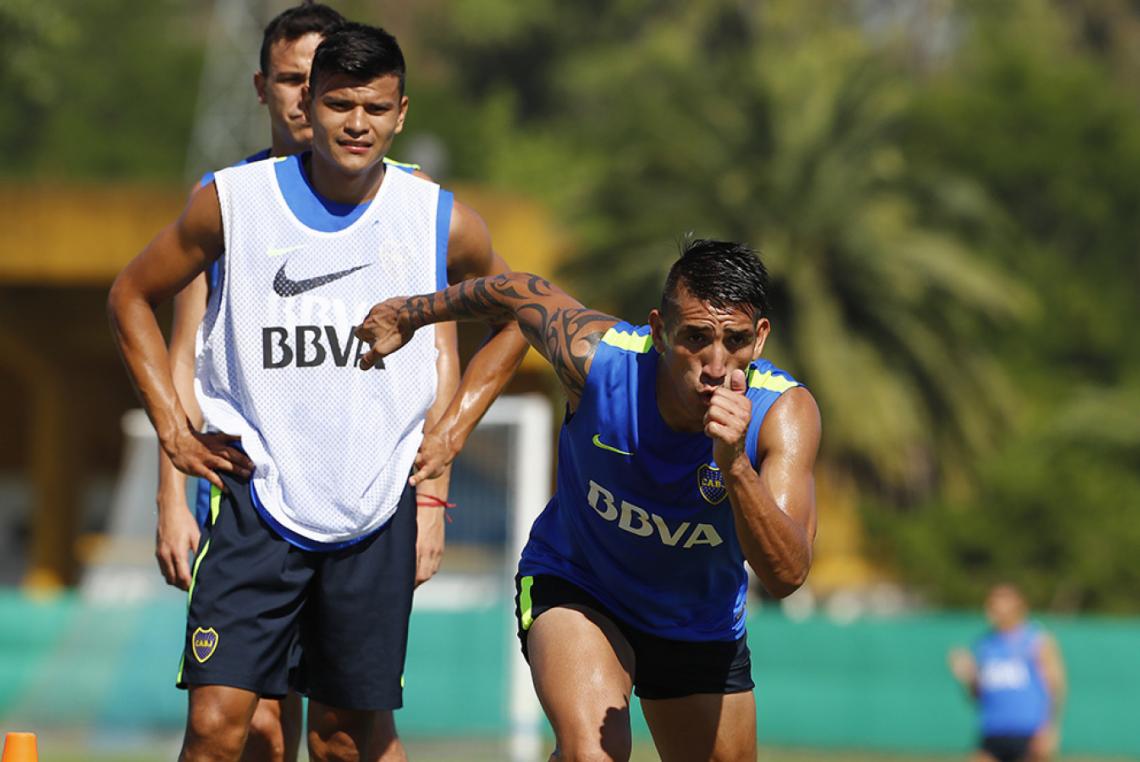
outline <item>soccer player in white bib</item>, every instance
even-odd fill
[[[428,420],[417,464],[417,495],[426,498],[417,508],[417,585],[430,578],[439,567],[444,543],[442,512],[437,501],[446,500],[449,478],[448,465],[490,403],[514,371],[509,347],[497,338],[472,360],[462,392],[449,407],[458,380],[458,356],[454,326],[441,326],[436,335],[438,394]],[[253,78],[254,89],[269,118],[270,146],[238,162],[236,166],[300,153],[310,148],[312,132],[301,103],[315,50],[328,32],[346,21],[338,12],[321,3],[306,2],[282,11],[265,25],[260,50],[260,68]],[[156,558],[166,582],[187,591],[191,581],[191,557],[199,550],[201,529],[209,520],[210,484],[199,478],[192,514],[187,504],[186,481],[159,446],[160,465],[157,504]],[[173,376],[181,404],[197,428],[203,419],[194,394],[196,340],[210,294],[220,284],[221,257],[176,296],[169,351]],[[293,762],[297,759],[302,722],[300,697],[292,691],[283,698],[264,697],[258,703],[242,758],[243,762]],[[431,180],[415,166],[383,158],[389,167],[405,170]],[[215,172],[209,171],[197,185],[204,186],[213,181]],[[438,477],[426,479],[444,468]]]
[[[181,217],[165,229],[122,271],[111,290],[108,307],[123,359],[167,455],[179,470],[211,481],[210,516],[194,563],[181,682],[190,689],[190,709],[181,760],[239,759],[258,696],[281,696],[292,686],[309,696],[309,748],[311,759],[403,759],[391,712],[402,704],[402,675],[416,562],[416,495],[409,483],[437,387],[435,343],[428,331],[398,360],[365,374],[353,371],[367,348],[352,333],[377,296],[437,289],[451,282],[507,270],[493,252],[483,220],[432,182],[384,167],[383,158],[407,115],[403,56],[395,39],[382,30],[350,23],[330,34],[315,52],[304,105],[313,134],[313,152],[226,169],[193,195]],[[210,433],[195,432],[179,402],[153,309],[224,254],[203,323],[195,383],[196,395]],[[513,370],[526,346],[515,326],[498,332],[495,350]],[[287,655],[294,636],[300,636],[301,668],[289,674]]]
[[[316,48],[328,32],[346,21],[336,10],[319,3],[306,2],[286,9],[270,20],[263,31],[258,70],[253,79],[254,91],[266,110],[270,127],[270,146],[240,160],[235,167],[274,157],[289,156],[309,149],[312,131],[301,108],[301,97]],[[187,503],[186,476],[175,468],[160,445],[157,503],[156,556],[160,570],[168,583],[187,591],[191,581],[191,557],[199,550],[201,529],[209,521],[210,485],[205,479],[198,479],[192,516]],[[194,395],[194,372],[196,357],[196,337],[204,316],[208,297],[220,282],[221,257],[175,296],[170,345],[172,375],[181,403],[196,428],[201,428],[202,416]],[[296,762],[303,718],[300,697],[292,691],[284,698],[262,697],[253,716],[241,762]],[[435,337],[440,350],[441,389],[447,387],[454,375],[455,346],[445,347],[450,332],[440,330]],[[214,180],[214,171],[207,172],[195,187],[206,186]]]

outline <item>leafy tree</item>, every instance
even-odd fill
[[[135,177],[180,181],[193,118],[201,60],[201,39],[197,37],[196,12],[189,4],[167,0],[149,3],[112,0],[91,3],[78,0],[15,0],[0,7],[0,42],[5,50],[0,76],[7,97],[0,104],[0,139],[7,148],[0,157],[0,175],[99,178]]]
[[[960,168],[983,183],[1041,255],[1027,257],[1018,248],[1005,251],[1005,259],[1038,287],[1049,306],[1049,329],[1036,332],[1028,362],[1037,363],[1043,350],[1054,367],[1045,378],[1055,382],[1058,371],[1070,380],[1112,382],[1120,378],[1124,367],[1140,358],[1140,345],[1132,337],[1132,321],[1120,319],[1126,315],[1136,316],[1135,284],[1140,281],[1140,229],[1133,223],[1140,204],[1140,110],[1134,97],[1109,77],[1103,67],[1073,47],[1065,20],[1043,2],[1027,1],[983,6],[973,19],[976,32],[962,52],[959,66],[933,82],[916,105],[910,145],[921,162]]]
[[[927,591],[934,600],[962,606],[975,606],[991,583],[1007,580],[1020,584],[1036,605],[1060,611],[1096,610],[1105,612],[1136,613],[1135,589],[1140,577],[1135,561],[1140,544],[1140,522],[1136,522],[1135,509],[1140,503],[1140,397],[1133,389],[1108,393],[1098,388],[1081,389],[1056,416],[1022,432],[982,466],[982,484],[973,500],[966,502],[940,501],[926,506],[923,512],[887,518],[886,512],[872,512],[872,535],[879,538],[878,547],[890,553],[913,586]]]
[[[1137,387],[1135,317],[1138,122],[1133,101],[1078,47],[1057,8],[1043,0],[998,4],[960,1],[921,35],[908,28],[897,38],[882,4],[862,4],[869,15],[844,15],[831,2],[621,2],[603,14],[591,2],[557,14],[549,1],[518,5],[494,0],[436,32],[471,117],[454,121],[475,147],[461,154],[463,172],[545,195],[571,225],[580,246],[566,272],[583,298],[637,319],[650,307],[674,241],[685,232],[750,240],[762,249],[778,288],[774,355],[809,383],[824,409],[826,475],[838,469],[858,478],[875,554],[938,601],[975,604],[982,586],[997,575],[1018,578],[1040,604],[1063,608],[1136,609],[1108,588],[1132,578],[1128,558],[1140,550],[1124,506],[1137,504],[1134,448],[1112,432]],[[1097,553],[1108,525],[1119,548]]]
[[[0,6],[0,46],[5,52],[0,58],[0,91],[5,93],[3,109],[7,112],[0,120],[0,144],[8,148],[0,162],[10,160],[14,147],[26,141],[40,124],[64,86],[53,65],[60,56],[68,54],[77,34],[74,20],[64,13],[61,2],[53,0],[13,0]]]
[[[993,255],[1020,272],[1045,306],[1037,320],[1018,333],[991,338],[1026,403],[1016,434],[994,456],[979,460],[980,479],[976,494],[946,496],[900,524],[879,520],[874,533],[909,576],[939,597],[961,603],[977,601],[981,585],[996,575],[1020,580],[1040,604],[1067,609],[1138,610],[1131,590],[1140,537],[1133,514],[1140,501],[1135,438],[1140,422],[1140,343],[1134,339],[1138,319],[1136,285],[1140,280],[1140,231],[1135,224],[1140,195],[1140,114],[1134,88],[1106,70],[1100,51],[1089,52],[1088,26],[1075,28],[1052,4],[1033,0],[975,5],[969,19],[971,31],[950,69],[932,80],[915,105],[907,137],[911,152],[923,166],[954,167],[981,182],[1004,209],[1022,244],[992,251]],[[1123,12],[1118,3],[1077,2],[1058,4],[1066,11]],[[950,573],[963,567],[978,572],[969,576]]]
[[[526,44],[503,55],[510,59],[541,43],[551,60],[513,67],[505,77],[521,94],[513,115],[524,128],[511,135],[512,162],[497,156],[500,176],[546,178],[548,193],[572,216],[582,252],[567,269],[583,296],[635,319],[645,315],[674,252],[672,242],[686,233],[751,241],[763,251],[779,291],[776,319],[777,354],[811,386],[825,412],[829,460],[893,495],[923,495],[948,472],[960,471],[970,453],[992,441],[1008,406],[999,369],[977,342],[979,330],[1017,318],[1032,302],[1014,280],[976,255],[955,228],[934,223],[934,210],[962,225],[987,226],[991,210],[977,188],[949,174],[919,175],[897,145],[913,87],[885,55],[870,49],[858,27],[833,18],[828,3],[750,5],[724,0],[661,6],[626,2],[589,37],[590,21],[522,14],[504,28],[527,30]],[[534,96],[533,76],[552,84]]]

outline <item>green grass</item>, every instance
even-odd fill
[[[409,757],[416,762],[501,762],[507,758],[506,746],[500,741],[471,740],[438,741],[416,738],[404,739]],[[145,749],[134,749],[129,752],[101,751],[81,748],[72,742],[63,746],[41,739],[39,751],[42,762],[167,762],[177,754],[177,741],[172,739]],[[759,756],[760,762],[961,762],[966,755],[907,755],[848,751],[763,748]],[[654,762],[658,758],[651,744],[643,743],[635,747],[631,762]],[[1098,758],[1062,756],[1061,762],[1126,762],[1121,758]],[[302,754],[302,762],[307,758]]]

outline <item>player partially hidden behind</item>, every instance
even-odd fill
[[[820,438],[820,414],[811,393],[760,356],[769,331],[767,275],[755,253],[740,244],[701,240],[688,243],[669,274],[660,305],[640,327],[587,308],[543,278],[521,272],[477,280],[433,294],[389,300],[375,306],[356,334],[373,345],[361,368],[397,350],[421,327],[440,321],[517,319],[526,337],[552,364],[568,399],[568,410],[560,433],[556,494],[534,524],[518,570],[519,634],[537,692],[556,735],[555,760],[628,759],[631,753],[630,692],[638,694],[659,754],[663,760],[754,760],[756,756],[755,706],[745,629],[746,561],[773,596],[784,597],[802,585],[810,569],[816,525],[813,468]]]
[[[985,601],[985,613],[993,628],[977,641],[971,650],[953,649],[949,657],[952,673],[976,702],[980,721],[980,745],[972,758],[973,762],[1042,762],[1053,758],[1058,750],[1060,717],[1066,690],[1064,667],[1057,641],[1027,620],[1027,604],[1021,592],[1011,584],[1000,584],[991,589]]]

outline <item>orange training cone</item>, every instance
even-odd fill
[[[25,732],[10,732],[6,734],[2,758],[0,762],[38,762],[36,734]]]

